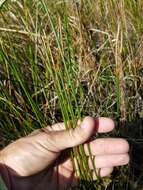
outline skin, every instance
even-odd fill
[[[85,117],[83,121],[78,121],[76,129],[65,130],[65,127],[63,123],[59,123],[41,130],[37,130],[28,136],[20,139],[11,144],[4,149],[0,153],[0,163],[4,164],[9,167],[13,171],[15,176],[17,176],[17,181],[24,184],[26,183],[26,189],[36,189],[45,190],[46,188],[50,190],[58,189],[61,190],[68,189],[68,187],[76,185],[78,183],[78,179],[75,174],[75,173],[71,159],[67,156],[67,149],[78,145],[83,143],[84,150],[87,157],[88,163],[92,174],[93,172],[93,168],[90,160],[89,155],[86,144],[89,143],[92,154],[94,156],[94,160],[98,175],[102,177],[109,175],[113,170],[114,166],[121,166],[129,163],[129,154],[128,156],[129,147],[128,143],[124,139],[116,138],[102,138],[91,140],[91,138],[96,132],[101,133],[106,133],[112,131],[114,128],[114,123],[111,119],[107,118],[101,117],[95,120],[91,117]],[[96,179],[96,175],[95,177],[93,173],[93,178]]]

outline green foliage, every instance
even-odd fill
[[[107,116],[112,117],[120,123],[125,125],[129,121],[131,122],[136,119],[142,119],[143,106],[142,96],[143,78],[139,73],[142,68],[143,56],[142,57],[143,40],[142,36],[143,26],[143,2],[140,0],[136,1],[132,0],[123,0],[119,1],[111,0],[107,1],[99,0],[55,1],[50,0],[30,1],[24,1],[3,1],[0,4],[0,134],[2,134],[4,144],[27,134],[37,128],[61,121],[65,122],[66,128],[75,127],[78,119],[82,119],[85,115],[98,116]],[[113,178],[94,183],[90,184],[87,188],[108,189],[113,189],[123,187],[127,180],[130,185],[132,180],[128,177],[128,167],[123,170],[119,170],[116,179]],[[78,175],[80,175],[82,181],[91,181],[91,177],[89,173],[88,167],[82,146],[79,146],[71,151],[72,158],[76,157],[78,165]],[[121,133],[127,138],[131,138],[128,134],[124,134],[124,129]],[[116,134],[120,136],[120,130]],[[128,131],[128,127],[126,127],[126,132]]]
[[[7,190],[7,188],[4,183],[1,177],[0,178],[0,190]]]

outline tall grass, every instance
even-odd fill
[[[142,1],[126,0],[116,1],[112,0],[106,1],[101,0],[65,1],[46,1],[42,0],[38,1],[7,1],[0,3],[0,99],[0,133],[5,144],[17,138],[27,134],[36,128],[43,127],[48,123],[52,124],[61,120],[65,122],[66,128],[75,127],[78,119],[82,119],[85,115],[98,116],[110,116],[123,125],[128,130],[126,125],[127,121],[131,122],[136,118],[143,118],[142,90],[143,82],[141,73],[143,57],[142,53],[143,41],[142,33],[143,29],[143,5]],[[126,182],[133,188],[132,181],[128,175],[129,173],[128,168],[118,169],[118,176],[105,179],[100,183],[89,183],[90,187],[85,187],[85,184],[81,184],[83,189],[89,188],[104,189],[121,189]],[[88,167],[82,146],[74,148],[71,152],[71,156],[77,162],[77,175],[79,175],[82,181],[93,181]],[[123,134],[127,138],[131,138],[127,134]],[[120,130],[116,133],[120,136]],[[96,174],[95,166],[93,166],[95,174]],[[116,182],[120,179],[120,183]]]

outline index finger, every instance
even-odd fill
[[[112,131],[115,127],[114,122],[111,118],[104,117],[92,118],[91,116],[91,119],[93,119],[95,123],[94,128],[95,126],[95,130],[93,131],[100,133],[104,133]],[[65,130],[66,128],[64,123],[57,123],[51,126],[52,130],[56,131]],[[82,124],[81,123],[80,119],[79,122],[80,123],[76,125],[78,125]],[[48,127],[50,126],[46,127],[47,129],[51,129]]]
[[[104,117],[98,117],[100,118],[95,118],[95,128],[96,132],[100,133],[104,133],[112,131],[115,127],[114,121],[110,118]]]

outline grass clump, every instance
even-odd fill
[[[3,146],[11,141],[27,134],[36,128],[43,127],[48,123],[50,124],[64,120],[66,127],[76,127],[77,119],[86,115],[97,116],[101,115],[113,117],[123,127],[117,130],[116,135],[124,137],[135,142],[142,138],[142,130],[143,106],[142,102],[143,94],[143,80],[142,69],[143,55],[142,57],[143,38],[142,34],[143,28],[143,5],[142,1],[126,0],[116,1],[110,0],[106,2],[102,0],[64,1],[12,1],[7,0],[0,3],[0,100],[0,133],[2,137]],[[134,173],[127,168],[122,168],[115,173],[115,176],[105,179],[102,184],[94,183],[92,188],[101,189],[134,189],[140,184],[136,180]],[[84,154],[81,146],[72,150],[71,156],[76,157],[79,168],[78,174],[82,180],[91,180]],[[133,125],[136,119],[138,121],[139,127]],[[71,125],[68,124],[71,120]],[[82,157],[82,159],[77,158]]]

